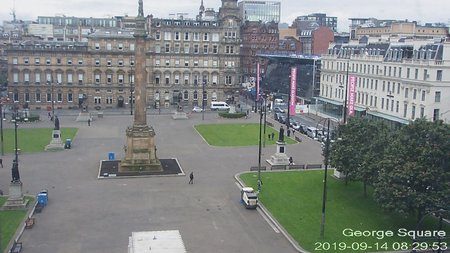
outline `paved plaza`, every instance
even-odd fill
[[[21,155],[19,168],[26,193],[34,195],[42,189],[49,189],[49,204],[40,214],[36,214],[36,224],[33,229],[25,231],[22,238],[25,253],[105,253],[127,253],[128,238],[133,231],[180,230],[187,252],[206,253],[253,252],[257,253],[296,252],[281,233],[276,233],[257,211],[245,209],[239,202],[239,190],[233,177],[237,173],[256,165],[258,160],[258,147],[213,147],[204,142],[192,126],[204,123],[258,122],[258,116],[253,113],[249,119],[234,120],[218,118],[217,113],[205,113],[205,120],[198,114],[193,114],[189,120],[173,120],[171,115],[148,115],[148,122],[156,131],[157,154],[159,158],[177,158],[185,174],[195,173],[194,185],[188,185],[188,176],[155,177],[127,179],[97,179],[99,160],[106,159],[109,152],[114,152],[119,159],[124,155],[125,129],[132,121],[131,115],[107,115],[96,120],[89,126],[84,122],[75,122],[76,116],[60,115],[61,127],[78,127],[79,131],[74,140],[72,149],[63,151]],[[320,143],[302,136],[302,143],[287,146],[287,154],[294,157],[295,164],[322,163]],[[11,176],[12,154],[7,154],[3,160],[4,168],[0,170],[0,187],[6,194]],[[35,124],[24,124],[19,127],[53,127],[52,122],[45,120]],[[263,149],[263,162],[275,152],[275,145]]]

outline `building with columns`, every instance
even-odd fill
[[[133,88],[134,74],[134,56],[135,45],[132,29],[109,28],[99,29],[87,36],[87,42],[40,41],[12,44],[6,49],[8,60],[8,92],[14,101],[29,109],[45,109],[55,102],[55,108],[78,108],[83,102],[90,108],[98,109],[124,107],[129,104]],[[233,101],[241,81],[240,60],[240,22],[237,0],[223,0],[218,13],[201,5],[199,14],[196,19],[160,19],[147,16],[148,39],[146,41],[146,65],[147,107],[169,106],[180,103],[187,106],[201,105],[203,87],[205,91],[204,98],[208,106],[211,101]]]

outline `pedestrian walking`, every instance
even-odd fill
[[[193,184],[194,176],[192,171],[189,176],[190,180],[189,179],[189,184]]]
[[[289,159],[289,165],[293,165],[293,159],[291,156]]]
[[[91,124],[91,119],[89,118],[87,122],[89,127]]]
[[[1,157],[0,159],[0,165],[2,169],[3,167],[3,161]]]
[[[48,112],[48,118],[51,119],[51,114],[52,113]]]
[[[273,131],[271,134],[271,140],[274,140],[274,137],[275,135]]]

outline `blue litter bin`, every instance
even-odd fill
[[[71,139],[66,139],[64,148],[66,149],[70,149],[71,147]]]
[[[111,160],[115,160],[115,153],[113,152],[109,152],[108,155],[108,160],[113,161]]]
[[[46,206],[48,203],[48,195],[47,191],[41,191],[37,196],[38,204],[42,206]]]

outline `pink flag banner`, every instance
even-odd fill
[[[260,95],[260,64],[261,63],[257,62],[257,68],[256,85],[256,100],[259,101]]]
[[[352,75],[350,76],[349,77],[349,85],[348,89],[349,94],[348,99],[348,106],[347,110],[348,116],[354,116],[355,112],[355,107],[356,89],[356,77]]]
[[[291,73],[290,92],[289,107],[290,116],[294,116],[296,112],[295,113],[296,107],[296,100],[297,82],[297,69],[296,67],[292,67],[291,69]]]

